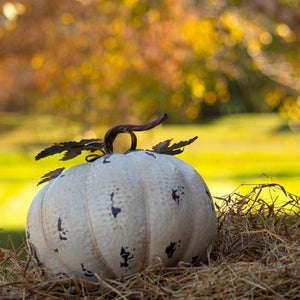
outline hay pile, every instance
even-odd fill
[[[215,199],[218,217],[218,238],[214,248],[209,254],[209,260],[207,265],[195,267],[182,263],[173,268],[165,268],[159,263],[141,273],[119,280],[108,280],[100,278],[98,283],[88,283],[80,279],[73,280],[69,279],[53,280],[47,279],[43,272],[42,268],[37,266],[29,267],[28,260],[21,259],[26,251],[26,247],[12,250],[0,249],[0,299],[130,299],[193,299],[197,298],[206,299],[299,299],[300,293],[300,198],[285,191],[282,186],[275,184],[243,185],[231,194],[224,197]]]

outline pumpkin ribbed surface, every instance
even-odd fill
[[[216,217],[211,196],[205,183],[199,174],[188,164],[172,156],[148,151],[133,151],[126,154],[112,154],[103,156],[93,162],[74,166],[42,188],[32,203],[27,218],[27,234],[29,246],[43,265],[52,273],[65,273],[71,276],[80,276],[90,280],[96,279],[94,273],[111,278],[137,272],[152,264],[155,257],[159,257],[166,266],[174,266],[180,261],[196,263],[205,258],[207,249],[214,241],[216,234]]]

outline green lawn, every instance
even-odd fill
[[[204,125],[170,125],[166,124],[148,132],[138,133],[138,147],[149,149],[153,145],[163,140],[172,138],[176,141],[185,140],[197,135],[199,139],[186,148],[185,152],[178,157],[193,165],[205,179],[209,186],[213,195],[221,196],[229,193],[243,183],[267,183],[276,182],[283,185],[289,192],[300,195],[300,132],[292,132],[287,129],[286,121],[276,114],[246,114],[228,116]],[[58,119],[54,119],[49,116],[26,116],[2,114],[0,121],[0,228],[7,230],[17,229],[22,230],[25,224],[26,216],[31,201],[40,188],[35,185],[42,175],[49,171],[62,166],[68,166],[85,160],[83,157],[66,163],[59,161],[60,156],[48,158],[38,161],[34,161],[34,156],[41,150],[52,143],[73,140],[78,140],[83,137],[80,129],[76,124],[67,124]],[[103,136],[105,129],[99,128],[94,131],[99,137]],[[84,137],[94,137],[92,132],[88,132]]]

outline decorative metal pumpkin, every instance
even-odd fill
[[[114,127],[107,132],[103,143],[98,140],[87,140],[58,144],[46,149],[39,154],[36,159],[67,150],[64,160],[80,154],[82,150],[101,150],[103,155],[91,155],[87,157],[88,162],[73,167],[62,173],[60,168],[57,172],[50,172],[42,182],[53,179],[43,187],[32,202],[27,219],[27,241],[32,254],[52,274],[66,273],[70,276],[78,276],[91,280],[97,280],[95,273],[105,277],[112,278],[134,273],[142,270],[153,263],[155,257],[159,257],[165,266],[174,266],[180,261],[188,262],[193,264],[206,259],[208,247],[213,244],[216,236],[216,216],[211,195],[201,176],[188,164],[172,155],[182,152],[182,147],[193,142],[196,138],[170,146],[170,140],[158,144],[151,150],[136,150],[136,135],[132,132],[153,128],[168,117],[164,114],[156,120],[145,125],[122,125]],[[112,154],[112,142],[121,131],[131,134],[132,142],[130,150],[123,154]]]

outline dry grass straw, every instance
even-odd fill
[[[0,256],[0,299],[171,299],[299,299],[300,291],[300,208],[299,197],[286,192],[284,188],[277,184],[266,184],[262,185],[243,185],[231,194],[221,198],[215,198],[218,218],[218,238],[214,247],[208,255],[208,263],[197,267],[181,263],[175,268],[165,268],[159,263],[141,273],[118,280],[109,280],[98,277],[99,283],[88,283],[81,279],[51,279],[47,278],[41,267],[35,265],[28,267],[30,258],[26,253],[26,247],[9,250],[1,249]],[[28,260],[21,259],[26,254]],[[249,191],[243,192],[244,188]]]

